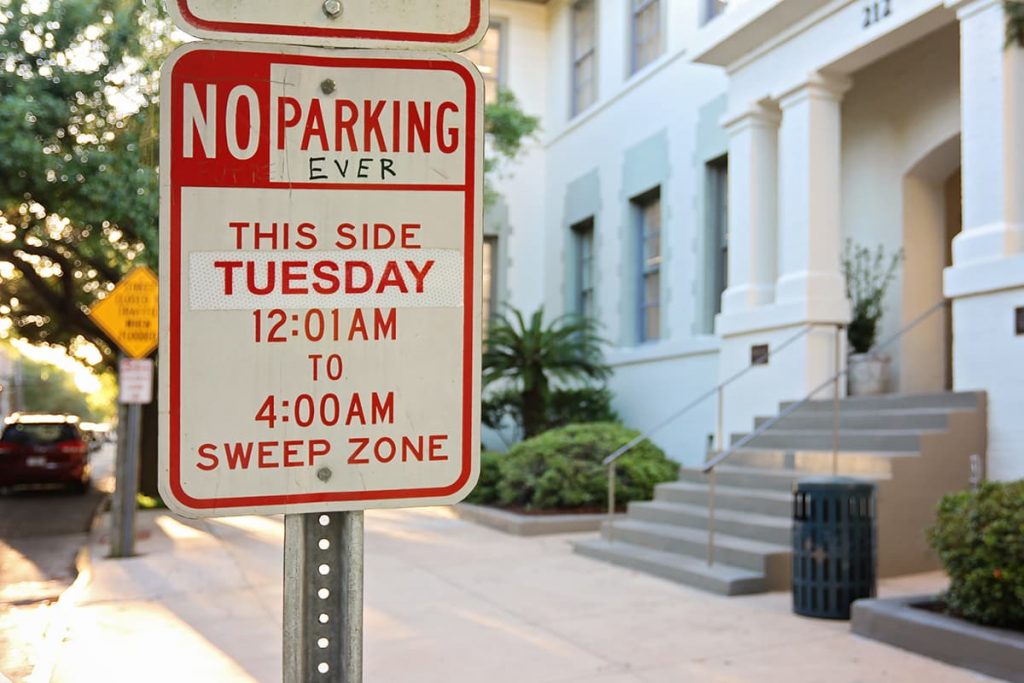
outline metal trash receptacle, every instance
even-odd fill
[[[874,597],[876,591],[875,487],[872,483],[847,477],[804,479],[795,485],[793,504],[793,544],[792,577],[793,611],[799,615],[835,619],[849,619],[851,602],[863,598]]]

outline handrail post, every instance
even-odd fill
[[[838,476],[838,457],[840,442],[840,379],[842,375],[840,368],[841,358],[841,333],[843,329],[843,324],[836,324],[834,335],[834,364],[833,387],[833,401],[832,442],[833,449],[832,466],[832,476]]]
[[[607,519],[608,531],[608,538],[610,543],[614,541],[614,528],[613,524],[614,520],[615,498],[615,480],[616,476],[615,463],[614,461],[608,464],[608,515]]]
[[[718,451],[724,450],[723,416],[724,396],[724,386],[720,384],[717,391],[717,413],[716,436],[716,442]]]
[[[713,467],[709,472],[708,505],[708,536],[707,559],[708,566],[713,566],[715,559],[715,499],[716,473]]]

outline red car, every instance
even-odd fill
[[[46,484],[66,484],[75,492],[82,493],[88,490],[90,482],[89,448],[79,427],[79,417],[72,415],[52,415],[15,413],[5,419],[5,425],[0,441],[0,487]]]

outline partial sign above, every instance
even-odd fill
[[[172,509],[190,516],[310,512],[453,503],[463,498],[476,482],[479,450],[480,335],[482,183],[482,83],[472,64],[458,55],[326,50],[201,42],[180,47],[163,67],[161,89],[161,275],[164,292],[161,310],[161,493]]]
[[[152,359],[121,359],[119,363],[118,383],[119,387],[119,402],[123,404],[148,404],[152,402],[153,369],[154,365]]]
[[[119,347],[125,354],[133,358],[142,358],[150,354],[156,347],[159,340],[158,323],[158,281],[156,276],[148,267],[138,266],[126,275],[104,299],[91,308],[90,317]]]
[[[175,25],[196,37],[295,44],[329,47],[404,48],[457,52],[467,49],[480,41],[488,26],[488,0],[167,0]]]

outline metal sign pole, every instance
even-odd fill
[[[112,518],[111,557],[120,558],[134,556],[136,502],[138,485],[138,467],[141,442],[141,404],[126,404],[123,414],[125,418],[119,435],[116,464],[116,485],[112,509]]]
[[[363,511],[293,514],[285,516],[284,564],[283,683],[362,683],[363,587]]]

